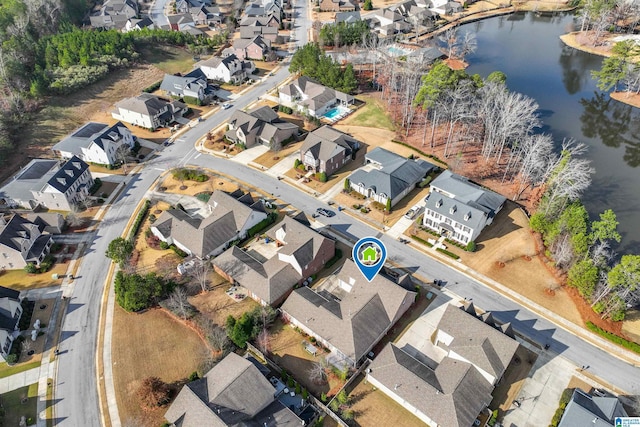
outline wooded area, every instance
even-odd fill
[[[318,81],[325,86],[347,93],[352,93],[356,88],[358,84],[352,64],[347,64],[344,68],[336,62],[321,49],[318,44],[313,43],[309,43],[294,53],[289,68],[290,73],[298,73],[312,78]]]

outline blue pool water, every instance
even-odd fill
[[[329,120],[336,120],[340,115],[344,115],[350,111],[349,109],[341,105],[338,106],[334,108],[333,108],[321,116]]]
[[[388,52],[393,55],[396,56],[401,56],[406,55],[411,51],[409,50],[394,46],[390,46],[389,48],[388,46]]]

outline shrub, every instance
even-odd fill
[[[170,247],[177,255],[183,258],[185,258],[188,254],[179,248],[174,244],[173,243]]]
[[[14,353],[11,353],[5,357],[5,362],[6,360],[7,364],[15,364],[18,360],[18,355]]]
[[[187,104],[195,105],[200,106],[202,105],[202,102],[199,98],[187,96],[183,96],[183,101]]]
[[[295,393],[297,394],[301,394],[301,388],[300,384],[296,382],[295,385]]]
[[[169,249],[170,245],[166,242],[165,241],[161,241],[159,245],[159,247],[163,250]]]
[[[469,252],[475,252],[476,248],[476,245],[474,241],[469,241],[466,246],[465,250]]]
[[[607,331],[599,327],[593,323],[587,320],[586,324],[587,328],[592,331],[612,342],[630,350],[636,353],[640,353],[640,344],[625,339],[621,337]]]
[[[425,179],[418,184],[418,187],[423,188],[427,186],[428,186],[432,179],[431,176],[427,176]]]
[[[117,271],[114,283],[114,288],[117,303],[126,310],[134,312],[142,310],[152,306],[160,300],[165,298],[172,292],[176,285],[174,282],[165,280],[154,273],[149,273],[144,276],[136,274],[126,274],[122,271]]]
[[[441,248],[439,248],[435,249],[439,252],[444,254],[454,259],[459,259],[459,256],[451,252]]]
[[[278,108],[278,112],[279,111],[286,114],[291,114],[293,113],[293,109],[289,107],[282,105],[281,104]]]
[[[319,181],[324,183],[327,182],[328,179],[326,173],[324,172],[320,172],[315,174],[315,178]]]
[[[169,386],[157,377],[149,377],[144,379],[139,388],[137,393],[141,401],[142,406],[150,409],[164,405],[170,401],[170,390]]]
[[[35,274],[38,270],[38,269],[35,264],[36,263],[27,263],[25,267],[24,268],[25,272],[29,274]]]
[[[320,400],[321,398],[321,401],[326,403],[328,399],[326,394],[325,393],[321,393]]]
[[[249,238],[253,237],[260,232],[270,225],[274,223],[277,217],[276,213],[273,212],[268,214],[267,218],[264,219],[257,224],[250,228],[247,232]]]
[[[210,179],[208,175],[198,170],[194,169],[185,168],[181,168],[174,171],[172,174],[174,178],[180,181],[187,180],[199,182],[204,182]]]
[[[152,203],[148,200],[145,201],[134,222],[131,227],[129,235],[129,239],[133,241],[138,232],[141,225]]]
[[[197,371],[195,371],[191,373],[188,378],[189,381],[194,381],[199,379],[199,376]]]
[[[90,187],[89,192],[92,195],[96,193],[102,185],[102,182],[100,178],[95,178],[94,180],[94,184]]]
[[[411,235],[410,237],[415,240],[429,247],[432,247],[433,245],[427,241],[417,236]]]
[[[303,389],[302,392],[302,398],[305,400],[307,400],[309,396],[309,391],[308,393],[307,389]]]
[[[296,168],[297,169],[302,163],[299,159],[295,159],[294,164],[294,168]]]
[[[490,426],[494,426],[497,420],[498,414],[498,410],[494,410],[492,413],[491,418],[489,419],[487,424]]]
[[[44,273],[50,270],[53,265],[55,260],[53,256],[49,255],[47,255],[40,264],[40,266],[38,270],[39,273]]]
[[[159,81],[143,89],[142,91],[147,93],[151,93],[159,89],[161,85],[162,81],[162,80]]]
[[[208,192],[200,192],[202,193],[198,193],[196,196],[197,199],[206,203],[207,202],[210,200],[212,193]]]

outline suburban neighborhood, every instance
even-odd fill
[[[640,9],[635,5],[595,5],[592,0],[543,2],[344,0],[103,0],[80,5],[74,0],[0,3],[0,83],[4,112],[0,113],[0,156],[5,166],[0,184],[0,425],[141,427],[258,426],[383,426],[480,427],[491,426],[615,427],[640,424],[640,257],[628,212],[613,204],[624,197],[635,211],[635,196],[603,185],[598,157],[589,157],[590,145],[566,131],[554,132],[556,110],[534,97],[507,59],[487,69],[487,33],[501,34],[492,41],[496,51],[519,37],[508,25],[553,25],[572,19],[562,30],[563,67],[576,55],[607,56],[583,78],[577,69],[598,62],[587,58],[561,76],[563,91],[580,96],[582,139],[602,138],[607,149],[625,144],[624,162],[631,164],[635,110],[623,110],[617,91],[637,92],[634,69]],[[585,96],[588,78],[596,81],[605,104],[600,120],[610,120],[608,131],[594,127],[596,109]],[[593,191],[607,192],[605,207],[594,210]],[[611,57],[626,75],[610,79]],[[532,54],[547,48],[531,48],[531,69],[546,62]],[[604,138],[614,132],[617,143]]]

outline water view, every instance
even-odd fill
[[[640,110],[614,100],[597,89],[595,81],[591,79],[591,70],[599,69],[602,61],[601,57],[581,52],[564,45],[558,37],[574,28],[572,15],[539,16],[533,13],[520,13],[477,22],[461,27],[477,33],[478,47],[476,53],[466,58],[470,65],[468,73],[478,73],[485,77],[494,70],[504,71],[509,88],[534,98],[540,106],[540,113],[544,126],[542,130],[553,135],[559,145],[564,138],[572,137],[589,145],[589,156],[596,171],[593,183],[582,199],[592,218],[609,207],[615,211],[620,222],[619,229],[623,239],[617,250],[621,253],[640,253],[640,143]]]

